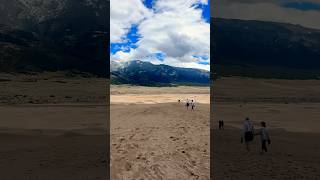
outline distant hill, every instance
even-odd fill
[[[209,79],[210,73],[207,71],[198,69],[174,67],[166,65],[160,64],[162,65],[155,65],[149,62],[140,61],[139,59],[134,61],[127,62],[122,64],[115,62],[111,62],[111,82],[114,84],[130,84],[148,86],[160,86],[183,85],[200,85],[205,86],[209,85]]]
[[[272,22],[239,20],[235,19],[231,19],[211,18],[211,56],[215,71],[219,76],[231,76],[229,75],[256,77],[273,78],[288,78],[307,79],[320,77],[320,30],[307,28],[301,26],[289,24]]]
[[[7,0],[0,0],[0,72],[49,71],[73,71],[86,72],[101,76],[107,76],[109,65],[108,61],[109,27],[109,1],[103,0]]]

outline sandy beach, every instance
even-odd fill
[[[320,137],[320,123],[319,119],[320,115],[320,102],[317,96],[319,92],[320,81],[316,80],[288,80],[266,79],[255,79],[236,77],[230,77],[228,78],[218,79],[215,83],[213,90],[214,104],[212,108],[213,114],[211,117],[211,164],[212,166],[211,177],[217,179],[317,179],[320,175],[320,170],[318,165],[320,162],[320,144],[318,140]],[[271,139],[271,143],[266,154],[260,155],[260,137],[256,136],[251,146],[251,151],[247,152],[244,145],[240,143],[241,130],[243,121],[246,117],[250,117],[256,130],[260,128],[259,123],[264,120],[269,128]],[[225,130],[218,130],[218,121],[222,119],[225,123]]]
[[[3,74],[0,84],[1,88],[0,93],[0,112],[1,116],[0,131],[1,146],[0,149],[0,169],[1,179],[8,180],[35,179],[63,179],[68,180],[77,179],[105,179],[109,176],[107,170],[108,164],[107,160],[108,154],[108,119],[106,87],[106,80],[97,78],[67,77],[63,74],[59,73],[44,73],[31,75],[19,74]]]
[[[209,137],[209,112],[210,108],[209,87],[166,87],[162,88],[122,86],[111,86],[111,150],[111,179],[205,179],[209,179],[210,166],[209,165]],[[197,103],[194,111],[187,111],[183,102],[178,103],[178,99],[184,100],[194,98]]]

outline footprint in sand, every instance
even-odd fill
[[[129,138],[131,140],[135,135],[136,134],[132,134]]]
[[[156,179],[164,179],[162,178],[166,175],[165,174],[162,170],[161,166],[159,164],[155,164],[151,166],[150,167],[150,168],[155,176],[158,178]]]
[[[170,138],[172,141],[176,141],[180,139],[179,138],[171,136]]]
[[[126,162],[125,165],[125,169],[126,171],[130,171],[132,169],[132,165],[128,162]]]

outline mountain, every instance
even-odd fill
[[[297,25],[282,23],[246,20],[211,18],[211,57],[215,70],[218,75],[227,76],[233,75],[254,77],[277,78],[296,78],[301,79],[320,78],[320,30],[307,28]]]
[[[117,84],[130,84],[148,86],[168,86],[176,84],[177,85],[209,85],[209,81],[210,75],[208,71],[198,69],[186,68],[174,67],[162,64],[158,65],[152,64],[153,63],[137,60],[126,62],[121,64],[113,61],[111,63],[111,77],[112,83]]]
[[[56,71],[61,70],[86,72],[101,76],[107,76],[109,65],[108,61],[109,27],[109,1],[105,0],[9,0],[0,0],[0,72],[48,71]]]

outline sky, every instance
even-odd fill
[[[111,11],[110,12],[111,17],[110,22],[110,57],[111,61],[124,62],[134,60],[148,61],[154,64],[166,64],[171,66],[202,69],[206,70],[210,70],[210,0],[110,0]]]
[[[320,0],[216,0],[211,2],[211,16],[215,17],[226,18],[253,20],[271,21],[287,23],[299,25],[311,28],[320,29]]]

